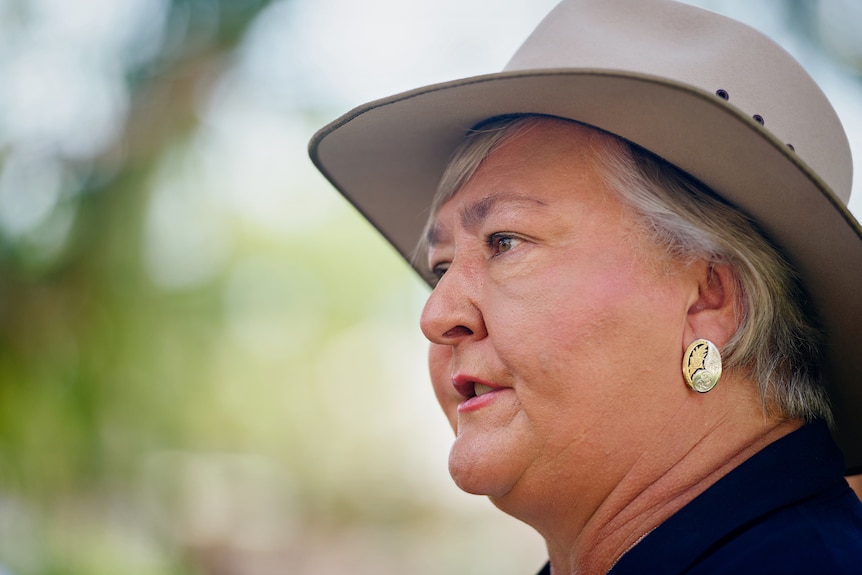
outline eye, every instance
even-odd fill
[[[515,248],[519,244],[521,240],[505,233],[493,233],[488,238],[488,244],[491,249],[494,256],[505,253]]]
[[[431,270],[432,274],[435,279],[435,284],[441,280],[443,276],[448,270],[450,266],[450,262],[442,262],[432,266]]]

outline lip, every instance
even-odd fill
[[[508,388],[465,374],[458,374],[452,378],[453,388],[465,399],[458,404],[457,412],[462,413],[476,411],[494,401],[500,392]],[[475,384],[485,385],[493,390],[479,396],[475,395]]]

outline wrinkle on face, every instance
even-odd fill
[[[451,348],[450,368],[469,369],[514,389],[516,400],[465,416],[444,396],[444,409],[458,431],[450,456],[450,470],[463,490],[493,496],[495,504],[517,516],[530,498],[538,517],[540,510],[560,513],[559,500],[574,501],[581,512],[597,507],[646,447],[679,390],[667,387],[681,378],[678,367],[668,369],[668,357],[678,357],[685,310],[679,278],[664,273],[663,249],[639,242],[635,215],[607,186],[595,167],[590,129],[548,120],[492,153],[467,183],[440,208],[433,230],[431,263],[444,258],[450,267],[430,298],[423,317],[423,332],[436,344]],[[524,240],[502,255],[488,251],[488,234],[509,232]],[[481,328],[470,333],[452,331],[468,304]],[[619,453],[619,460],[609,461],[610,453]],[[655,416],[640,417],[643,412],[655,411]]]

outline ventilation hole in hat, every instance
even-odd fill
[[[729,94],[726,90],[722,89],[720,89],[716,91],[716,95],[725,100],[729,100]]]
[[[761,116],[757,114],[755,114],[754,116],[753,114],[753,119],[758,123],[762,125],[764,125],[764,118]]]
[[[786,145],[791,151],[795,152],[795,148],[792,144],[788,143]]]

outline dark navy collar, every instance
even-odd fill
[[[833,441],[826,422],[816,421],[772,443],[733,470],[663,523],[620,559],[609,574],[614,575],[653,573],[680,574],[737,530],[776,510],[813,497],[843,480],[844,464],[843,455]]]

